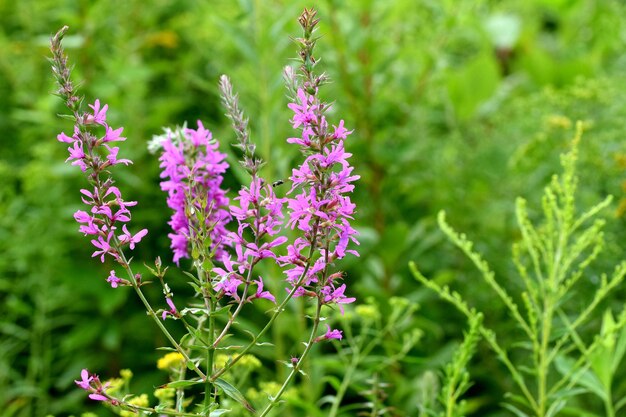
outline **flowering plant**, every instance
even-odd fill
[[[315,75],[314,69],[318,61],[312,53],[317,39],[313,36],[318,22],[315,11],[305,9],[299,19],[304,34],[298,39],[300,66],[297,72],[287,66],[285,77],[291,99],[292,125],[299,133],[286,141],[300,147],[305,159],[288,180],[290,187],[285,196],[277,196],[271,182],[261,176],[262,160],[255,154],[255,145],[250,141],[247,123],[229,79],[223,75],[220,81],[222,99],[235,131],[244,169],[251,180],[232,201],[221,187],[228,165],[218,143],[199,120],[195,129],[185,127],[167,132],[150,146],[160,151],[161,189],[167,193],[167,204],[174,211],[169,222],[173,261],[178,267],[189,257],[193,273],[187,273],[197,301],[187,306],[175,299],[166,278],[166,270],[159,256],[149,270],[163,288],[162,308],[154,308],[141,288],[152,280],[134,272],[128,253],[147,235],[148,230],[130,231],[132,201],[125,201],[112,176],[111,167],[119,164],[130,165],[132,160],[118,158],[120,148],[111,146],[110,142],[123,142],[122,128],[112,128],[107,122],[107,106],[96,100],[85,112],[70,76],[70,71],[61,41],[68,28],[62,28],[51,40],[52,68],[59,85],[58,93],[64,100],[74,124],[72,136],[60,133],[57,140],[69,144],[68,162],[79,167],[87,177],[89,187],[81,190],[82,200],[89,208],[75,213],[80,232],[90,237],[95,256],[103,263],[112,260],[118,265],[106,279],[112,288],[132,287],[152,319],[167,338],[172,352],[164,357],[162,367],[170,373],[170,382],[159,388],[159,404],[151,407],[144,396],[118,395],[110,382],[102,382],[98,376],[84,369],[75,384],[89,393],[90,399],[108,404],[120,412],[184,416],[218,416],[230,411],[222,407],[224,397],[230,397],[252,413],[256,413],[255,408],[230,381],[229,374],[237,362],[249,360],[251,350],[264,344],[262,340],[291,299],[299,297],[310,301],[314,306],[309,335],[299,356],[285,362],[291,370],[274,396],[270,396],[259,415],[264,417],[275,407],[314,346],[327,340],[342,339],[342,331],[326,325],[326,330],[320,329],[323,309],[354,302],[354,298],[347,296],[342,272],[335,270],[335,262],[349,255],[359,255],[349,244],[358,244],[357,233],[350,225],[355,208],[349,197],[359,176],[353,174],[343,143],[352,132],[346,129],[342,120],[335,125],[329,123],[325,115],[331,106],[320,98],[319,90],[327,81],[325,74]],[[245,305],[260,299],[274,303],[275,307],[265,326],[244,346],[223,346]],[[256,266],[267,258],[281,267],[285,277],[286,295],[273,294],[267,290]],[[188,332],[178,341],[167,327],[179,324]],[[227,359],[218,360],[217,350],[227,352]],[[217,319],[220,315],[228,315],[224,324]]]

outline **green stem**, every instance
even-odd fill
[[[273,323],[279,315],[283,312],[286,305],[296,292],[302,285],[310,267],[311,263],[311,258],[313,251],[315,245],[311,245],[311,249],[309,255],[309,260],[297,282],[287,296],[276,309],[274,313],[263,329],[259,333],[255,335],[253,339],[243,350],[221,369],[209,377],[209,381],[213,382],[230,369],[253,347],[257,344],[258,340],[270,329]]]
[[[353,376],[356,370],[361,359],[361,355],[357,353],[353,353],[352,360],[349,366],[345,372],[343,380],[341,385],[337,391],[330,411],[327,417],[335,417],[338,411],[342,400],[349,386]]]
[[[214,358],[215,350],[214,346],[215,332],[215,318],[213,313],[216,308],[216,302],[212,296],[210,302],[211,306],[211,310],[209,314],[209,337],[207,349],[207,375],[211,375],[213,371]],[[209,406],[211,402],[211,394],[213,390],[213,384],[211,379],[207,377],[205,388],[205,400],[204,402],[205,406]]]
[[[133,272],[116,238],[114,242],[114,247],[117,251],[122,261],[122,265],[127,273],[132,286],[138,296],[144,305],[149,315],[170,342],[183,357],[187,366],[191,365],[191,369],[195,371],[204,381],[207,377],[196,365],[189,357],[183,348],[178,343],[164,325],[157,315],[141,290],[136,280]]]
[[[302,354],[276,395],[272,397],[271,401],[269,403],[259,416],[259,417],[263,417],[267,415],[271,409],[275,407],[289,384],[300,370],[305,359],[308,355],[314,343],[314,340],[316,336],[320,321],[320,317],[322,302],[318,297],[318,301],[312,329],[309,339]]]
[[[537,380],[538,388],[537,413],[538,417],[542,417],[545,415],[547,404],[547,378],[550,364],[549,343],[551,331],[553,315],[552,303],[551,298],[544,299],[544,311],[542,315],[542,325],[540,350],[538,353]]]
[[[611,391],[611,387],[609,386],[610,387],[606,387],[606,394],[604,397],[604,404],[606,413],[606,417],[615,417],[615,411],[613,405],[612,395]]]

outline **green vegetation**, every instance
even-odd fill
[[[626,8],[620,0],[457,0],[325,0],[316,4],[320,14],[319,67],[334,79],[321,93],[355,131],[346,142],[359,179],[355,192],[361,257],[342,263],[355,304],[333,317],[345,330],[345,340],[312,350],[303,372],[283,395],[284,405],[273,415],[346,417],[356,415],[417,416],[616,416],[623,412],[626,392],[623,267],[614,269],[623,259],[626,164],[626,61],[622,50],[626,34]],[[0,217],[0,415],[10,417],[82,414],[112,415],[74,385],[85,366],[106,379],[121,376],[119,389],[148,394],[151,404],[173,402],[169,392],[152,393],[168,379],[156,361],[166,353],[155,349],[168,344],[130,292],[112,290],[105,280],[110,269],[90,259],[91,251],[71,215],[78,209],[82,177],[63,163],[67,152],[54,138],[68,126],[55,115],[63,112],[49,68],[48,38],[65,24],[71,27],[64,43],[75,64],[75,77],[88,101],[98,98],[110,105],[109,122],[125,128],[125,152],[135,165],[117,170],[118,185],[130,199],[139,201],[133,216],[134,226],[151,230],[134,255],[140,260],[159,254],[167,265],[170,261],[165,194],[159,191],[158,160],[147,151],[147,141],[167,127],[201,119],[220,141],[233,167],[237,159],[233,135],[219,98],[218,77],[227,72],[239,92],[259,154],[268,162],[262,174],[275,180],[288,177],[298,150],[285,142],[293,133],[281,71],[297,50],[288,35],[298,33],[297,16],[308,3],[300,1],[128,1],[0,0]],[[261,347],[234,369],[237,387],[260,410],[290,370],[281,363],[297,353],[306,311],[296,303],[279,318],[271,333],[272,348]],[[264,326],[265,309],[238,319],[240,325],[255,333]],[[169,282],[178,298],[194,293],[173,270]],[[274,294],[285,290],[270,266],[262,274]],[[235,170],[224,181],[234,191],[245,179]],[[570,148],[581,130],[575,171]],[[249,341],[244,332],[229,339],[233,345]],[[161,289],[147,285],[146,296],[157,299]],[[231,415],[246,415],[233,400]],[[424,275],[423,284],[414,279],[413,272]],[[558,155],[569,156],[562,169]],[[412,260],[421,272],[408,268]]]

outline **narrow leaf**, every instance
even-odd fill
[[[171,382],[165,385],[164,386],[164,387],[171,388],[180,388],[194,385],[199,384],[203,382],[201,379],[196,379],[192,380],[182,380]]]
[[[224,391],[224,393],[238,402],[242,405],[249,411],[254,414],[256,413],[255,409],[252,406],[245,398],[242,393],[224,379],[217,378],[214,383],[220,388]]]

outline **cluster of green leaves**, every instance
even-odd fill
[[[493,303],[488,283],[474,281],[472,267],[442,240],[435,217],[444,208],[458,228],[477,238],[479,248],[498,277],[514,276],[515,268],[503,244],[519,239],[512,198],[525,194],[533,207],[559,162],[555,157],[572,136],[575,120],[582,120],[588,133],[581,145],[578,202],[588,207],[609,193],[621,199],[624,164],[623,122],[626,113],[624,61],[620,56],[626,24],[623,4],[619,0],[441,1],[328,0],[320,2],[322,67],[336,78],[324,93],[336,103],[334,111],[356,130],[347,145],[361,179],[355,192],[361,236],[361,258],[348,266],[352,294],[363,300],[370,296],[384,317],[390,315],[389,297],[398,294],[426,306],[373,349],[372,357],[393,357],[406,349],[402,336],[418,328],[424,334],[395,364],[380,370],[373,359],[363,359],[343,389],[351,352],[359,348],[358,336],[343,348],[318,352],[295,387],[299,399],[288,403],[283,415],[300,416],[304,410],[329,409],[342,389],[345,393],[336,415],[355,413],[351,405],[371,402],[388,415],[414,415],[421,411],[441,412],[436,390],[427,407],[417,403],[416,387],[464,380],[440,370],[452,360],[466,321],[412,279],[407,263],[416,258],[424,273],[443,285],[453,280],[469,304],[480,308],[502,346],[510,346],[518,333],[508,336],[511,323],[505,304]],[[25,1],[0,3],[0,245],[0,344],[0,407],[9,416],[77,413],[90,408],[72,382],[87,363],[104,377],[132,364],[134,392],[146,392],[163,383],[163,374],[155,369],[156,347],[165,344],[146,323],[141,307],[103,282],[109,271],[89,260],[90,253],[71,216],[77,207],[80,178],[62,164],[66,150],[55,141],[62,104],[50,95],[54,85],[45,59],[49,36],[65,23],[72,29],[66,45],[77,59],[76,78],[85,80],[84,94],[110,104],[110,124],[125,127],[125,151],[136,166],[120,170],[119,185],[138,205],[133,221],[151,231],[136,257],[169,256],[166,222],[169,214],[158,185],[158,162],[145,151],[145,142],[163,126],[203,120],[221,141],[235,171],[225,182],[235,190],[243,177],[236,170],[237,155],[226,143],[231,134],[219,103],[217,81],[220,74],[229,73],[251,118],[251,129],[270,178],[285,178],[298,151],[284,142],[291,134],[281,72],[295,48],[286,34],[298,32],[294,18],[307,3],[301,0],[184,2],[156,0],[147,8],[144,1]],[[465,415],[500,416],[499,403],[505,391],[520,392],[504,367],[478,344],[479,360],[465,364],[476,382],[466,393]],[[264,366],[249,377],[267,383],[283,379],[286,367],[275,364],[295,353],[303,307],[295,305],[272,330],[273,348],[255,352]],[[579,381],[590,391],[568,404],[583,410],[595,407],[593,394],[621,394],[620,364],[601,364],[601,354]],[[604,322],[601,348],[620,353],[623,339],[606,310],[619,311],[619,296],[607,298],[581,331],[588,342]],[[604,254],[586,269],[593,278],[620,259],[619,235],[623,234],[623,209],[612,206],[621,217],[606,223]],[[581,278],[580,306],[592,303],[595,282]],[[258,317],[240,321],[251,332],[261,328],[265,311],[258,311]],[[551,372],[555,379],[571,365],[565,356]],[[171,287],[181,297],[190,291],[173,275]],[[519,293],[520,281],[499,282],[506,292]],[[282,291],[280,278],[266,282],[273,291]],[[246,334],[235,334],[231,343],[245,342]],[[269,266],[262,276],[278,276]],[[457,392],[451,384],[447,396]]]

